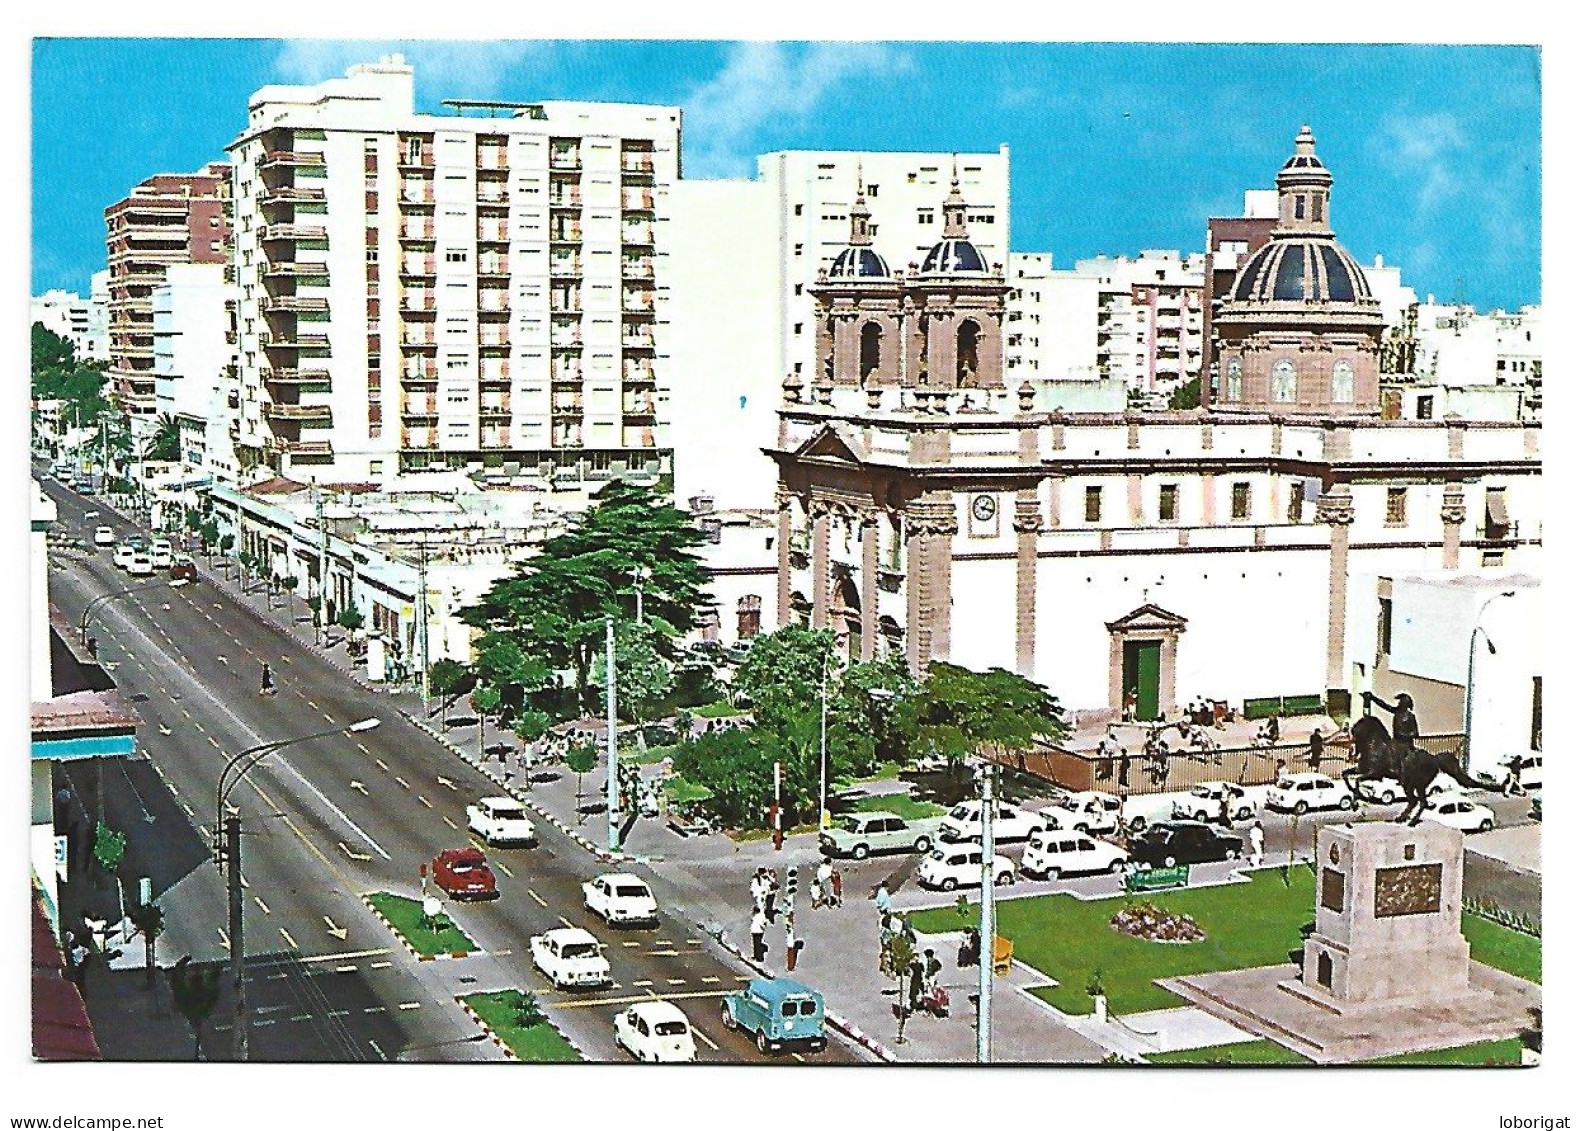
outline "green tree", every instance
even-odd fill
[[[1201,379],[1199,375],[1179,386],[1171,394],[1169,400],[1169,409],[1193,409],[1201,406]]]
[[[447,721],[449,710],[460,696],[469,692],[476,686],[476,677],[465,665],[448,658],[441,658],[429,664],[428,683],[431,692],[443,700],[441,708]]]
[[[219,528],[216,520],[211,518],[202,522],[198,530],[205,554],[211,566],[213,551],[219,539]],[[294,587],[296,580],[293,575],[289,580],[289,584],[282,582],[288,590]]]
[[[897,1002],[894,1010],[898,1021],[896,1043],[905,1043],[904,1032],[905,1024],[910,1012],[907,986],[911,965],[916,956],[915,946],[910,936],[902,930],[884,935],[881,947],[880,962],[897,981]]]
[[[192,1028],[195,1045],[194,1060],[202,1060],[202,1027],[218,1002],[220,991],[219,968],[190,967],[190,956],[183,956],[167,972],[175,1006]]]
[[[809,696],[816,699],[825,670],[834,675],[834,641],[832,632],[825,629],[812,630],[792,625],[755,637],[731,684],[734,691],[747,699],[759,719],[774,718],[805,709]]]
[[[553,720],[546,712],[526,706],[513,718],[512,731],[521,743],[521,752],[525,753],[527,745],[543,737],[552,725]],[[529,772],[525,777],[524,784],[530,787],[532,780]]]
[[[493,712],[499,709],[502,699],[501,694],[497,688],[479,683],[470,694],[470,702],[477,715],[477,725],[479,749],[479,759],[483,759],[485,726],[487,720]]]
[[[480,635],[474,643],[475,658],[470,670],[478,684],[498,690],[501,706],[509,713],[545,707],[545,694],[555,688],[554,672],[540,659],[524,651],[516,638],[508,633],[491,630]]]
[[[155,903],[136,905],[129,909],[127,914],[133,925],[143,937],[145,945],[145,981],[147,988],[151,990],[155,988],[155,972],[157,968],[156,947],[156,940],[163,931],[164,911]]]
[[[348,631],[354,631],[361,628],[365,622],[363,614],[354,606],[348,606],[339,612],[336,618],[336,624]]]
[[[713,793],[707,807],[723,823],[734,828],[759,828],[764,826],[766,812],[772,796],[774,750],[764,731],[731,727],[708,731],[677,746],[672,754],[675,770],[688,781],[705,787]]]
[[[916,748],[944,755],[957,778],[964,758],[986,745],[1024,754],[1040,736],[1054,741],[1064,736],[1068,730],[1059,701],[1040,685],[998,667],[982,673],[944,662],[933,662],[919,692],[902,700],[901,725],[910,730]]]
[[[920,693],[920,685],[913,679],[903,657],[890,656],[882,659],[851,664],[839,678],[837,700],[831,710],[837,717],[839,727],[865,736],[870,740],[875,760],[900,763],[908,761],[915,736],[905,723],[908,717],[902,706]]]
[[[582,788],[583,776],[595,769],[597,762],[597,749],[588,743],[567,751],[565,762],[568,769],[576,775],[577,785],[576,793],[578,824],[583,820],[582,802],[583,792]]]
[[[513,575],[496,582],[478,603],[461,612],[462,621],[476,628],[510,635],[524,653],[538,658],[555,671],[568,671],[579,706],[586,711],[596,706],[591,667],[602,647],[604,616],[634,621],[635,596],[630,576],[638,567],[648,570],[643,588],[645,617],[670,640],[690,629],[709,600],[705,593],[706,577],[695,551],[704,538],[687,515],[667,503],[652,489],[614,480],[594,495],[594,505],[577,518],[570,530],[551,539]]]
[[[621,624],[617,627],[615,641],[616,705],[621,717],[638,725],[638,743],[645,748],[641,728],[650,708],[669,694],[674,682],[672,667],[659,653],[661,633],[652,625]],[[593,662],[592,682],[607,694],[606,653],[600,653]]]
[[[180,459],[180,430],[178,422],[168,414],[162,414],[156,422],[155,431],[143,448],[142,459],[152,461],[176,461]]]

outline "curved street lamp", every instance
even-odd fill
[[[1475,668],[1476,664],[1476,639],[1478,635],[1486,642],[1489,655],[1496,655],[1496,649],[1491,639],[1481,627],[1481,619],[1488,607],[1498,599],[1515,596],[1515,590],[1502,590],[1486,599],[1478,610],[1469,639],[1467,676],[1463,717],[1464,723],[1464,767],[1469,771],[1472,738],[1471,729],[1473,718]]]
[[[229,897],[229,941],[234,1004],[233,1053],[235,1061],[247,1060],[246,1002],[244,980],[245,957],[241,875],[240,815],[225,816],[225,803],[230,793],[256,764],[269,755],[289,746],[346,733],[360,733],[379,727],[380,719],[366,718],[348,725],[261,744],[242,751],[230,758],[223,768],[216,789],[215,835],[218,842],[221,825],[224,830],[224,844],[215,844],[216,860],[227,873]]]
[[[89,618],[96,609],[109,601],[126,595],[161,587],[175,589],[183,588],[190,583],[183,579],[174,581],[162,580],[131,586],[100,595],[88,602],[81,615],[79,627],[79,636],[85,640]]]

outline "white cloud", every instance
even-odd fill
[[[901,72],[908,66],[907,58],[892,45],[873,43],[834,43],[792,44],[776,42],[754,42],[730,45],[724,67],[682,101],[686,123],[687,173],[701,177],[743,176],[752,174],[751,160],[759,151],[775,148],[776,140],[764,136],[769,129],[791,127],[805,120],[845,83]]]
[[[1381,136],[1373,138],[1372,149],[1379,162],[1397,176],[1415,184],[1415,203],[1419,214],[1430,214],[1447,202],[1479,188],[1476,161],[1469,159],[1469,142],[1454,117],[1446,112],[1406,117],[1391,117],[1383,122]]]
[[[417,82],[423,90],[436,92],[437,97],[472,98],[501,94],[518,72],[530,67],[536,70],[552,59],[558,45],[543,41],[467,41],[285,40],[273,69],[284,82],[312,84],[343,76],[347,68],[355,63],[376,61],[382,55],[399,53],[415,68]],[[541,80],[536,78],[523,85],[535,88]]]

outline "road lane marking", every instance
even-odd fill
[[[444,816],[443,818],[446,824],[453,830],[457,830],[460,828],[448,816]]]
[[[348,928],[338,927],[332,919],[328,916],[323,916],[324,921],[330,934],[335,937],[343,941],[347,938],[348,932]]]
[[[294,1015],[289,1019],[293,1022],[297,1022],[311,1020],[313,1016],[310,1014],[302,1014],[298,1015]]]
[[[651,1001],[652,993],[614,998],[602,998],[594,999],[582,998],[564,1001],[550,1001],[545,1003],[546,1008],[563,1009],[574,1009],[607,1007]],[[707,998],[716,999],[725,996],[725,991],[696,991],[683,993],[668,994],[663,1000],[670,1001]]]
[[[431,802],[421,795],[417,795],[418,801],[426,807],[431,809],[433,807]]]
[[[326,721],[332,723],[336,722],[334,717],[324,712],[323,717]]]
[[[221,749],[220,743],[211,736],[209,736],[207,740],[216,750]]]
[[[399,1004],[398,1008],[401,1010],[409,1010],[421,1008],[421,1002],[408,1002]]]
[[[704,1033],[696,1028],[692,1028],[692,1032],[695,1036],[703,1041],[712,1051],[719,1051],[719,1045],[716,1043]]]
[[[656,950],[648,952],[648,957],[672,957],[679,956],[679,951],[672,949],[666,950]]]
[[[440,785],[453,791],[457,790],[458,787],[449,779],[443,776],[437,776],[437,780]]]
[[[368,792],[364,784],[359,781],[354,780],[350,782],[350,788],[359,792],[368,797]]]
[[[391,948],[380,948],[360,951],[335,953],[301,958],[297,960],[304,963],[339,961],[356,958],[385,956],[391,953]]]
[[[342,851],[351,859],[357,861],[371,861],[371,855],[353,852],[342,842],[337,842]]]
[[[255,901],[265,914],[272,914],[271,910],[262,898],[255,895],[254,898]]]
[[[382,771],[388,772],[388,768],[386,764],[380,759],[375,758],[376,763]]]
[[[626,948],[635,948],[639,947],[643,944],[638,941],[624,940],[621,945]]]
[[[562,915],[558,917],[560,922],[567,928],[575,929],[575,925],[570,922],[567,918]]]
[[[228,950],[230,946],[228,936],[224,930],[220,928],[216,928],[222,942],[222,945]]]
[[[339,973],[351,973],[356,972],[357,968],[356,964],[346,964],[334,968],[334,972]]]
[[[358,749],[362,752],[366,754],[370,753],[369,749],[367,748],[365,744],[359,742],[356,745]]]
[[[409,784],[400,776],[396,774],[395,779],[403,788],[410,788]]]
[[[672,986],[685,984],[686,979],[678,978],[668,978],[665,983]]]
[[[793,1060],[794,1059],[801,1063],[806,1063],[805,1058],[800,1052],[796,1052],[792,1053]]]
[[[383,961],[370,964],[370,969],[383,969],[391,967],[393,964],[388,961]]]
[[[513,872],[502,862],[496,861],[494,865],[508,877],[514,878]]]
[[[283,938],[292,949],[299,949],[298,945],[294,939],[284,927],[280,927],[279,931]]]
[[[704,984],[717,984],[722,980],[716,976],[704,976],[699,980]]]
[[[318,705],[313,700],[307,700],[307,704],[310,708],[314,709],[318,709]]]
[[[631,984],[636,987],[649,987],[654,984],[652,980],[634,980]]]
[[[536,892],[529,888],[528,891],[528,895],[541,907],[547,907],[547,904]]]
[[[189,804],[183,801],[182,806],[190,818],[196,819],[196,814]]]
[[[363,1011],[365,1014],[378,1013],[386,1011],[387,1007],[383,1006],[372,1006],[368,1007],[365,1007]]]

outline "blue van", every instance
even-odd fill
[[[794,1045],[803,1045],[813,1052],[822,1052],[826,1047],[823,1000],[818,992],[787,978],[758,978],[752,980],[745,988],[726,995],[721,1002],[721,1020],[728,1030],[743,1030],[753,1035],[759,1052],[766,1054]]]

